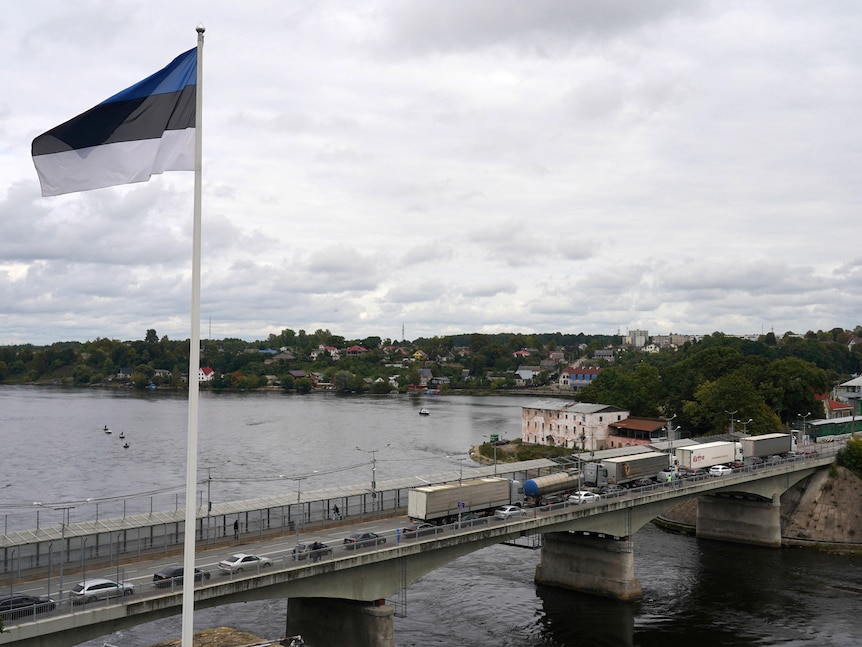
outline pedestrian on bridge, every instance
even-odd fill
[[[337,520],[341,518],[340,515],[340,511],[337,505],[338,504],[334,504],[332,510],[332,515],[334,520]]]
[[[233,525],[234,533],[234,538],[238,540],[239,538],[239,525],[238,520],[239,519],[235,520]]]

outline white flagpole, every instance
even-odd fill
[[[187,462],[185,501],[186,505],[184,529],[184,553],[183,566],[184,570],[182,612],[182,647],[193,647],[194,623],[194,611],[196,511],[197,454],[200,348],[201,235],[202,133],[202,96],[204,27],[200,24],[197,29],[197,64],[195,124],[194,207],[191,328],[189,370]]]

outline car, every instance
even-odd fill
[[[272,560],[268,557],[251,554],[238,553],[218,562],[218,567],[221,572],[229,574],[238,573],[248,570],[257,570],[272,566]]]
[[[369,546],[378,545],[386,543],[386,538],[373,532],[355,532],[343,539],[343,543],[346,549],[354,549]]]
[[[515,505],[507,505],[496,509],[494,512],[494,518],[506,520],[515,517],[523,517],[528,514],[527,510]]]
[[[131,595],[134,591],[133,585],[125,582],[118,582],[102,578],[96,578],[79,583],[72,588],[70,592],[73,602],[80,604],[113,597],[118,597]]]
[[[795,460],[799,459],[803,457],[803,454],[797,451],[789,451],[785,453],[784,454],[784,458],[788,459],[789,460]]]
[[[629,486],[631,488],[637,488],[651,486],[655,485],[657,483],[653,479],[647,478],[640,478],[630,483]]]
[[[153,575],[153,582],[155,587],[167,587],[176,584],[181,584],[183,580],[184,567],[181,565],[172,565],[164,568]],[[210,572],[195,568],[194,571],[194,578],[195,582],[199,582],[210,579]]]
[[[596,502],[601,499],[601,495],[588,491],[577,491],[568,497],[568,501],[571,503],[580,504]]]
[[[709,468],[709,476],[724,476],[732,474],[732,469],[726,465],[720,464],[718,465],[714,465]]]
[[[332,554],[333,550],[330,546],[318,541],[313,541],[308,543],[300,543],[295,546],[292,551],[292,558],[295,560],[302,560],[310,557],[311,561],[315,562],[325,556]]]
[[[0,617],[5,621],[31,616],[40,613],[50,612],[56,608],[56,604],[54,600],[48,596],[34,596],[23,594],[7,594],[0,597]]]
[[[617,484],[609,484],[602,487],[600,491],[601,496],[607,497],[620,496],[625,492],[625,488]]]
[[[551,496],[544,497],[539,501],[539,506],[551,506],[560,504],[565,503],[566,499],[564,495],[549,495]]]
[[[732,469],[740,469],[745,467],[745,464],[741,461],[733,461],[726,464]]]
[[[436,526],[429,523],[412,523],[400,529],[401,538],[409,539],[421,536],[432,535],[436,533]]]

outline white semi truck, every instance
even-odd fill
[[[412,520],[438,524],[451,523],[457,521],[460,515],[472,512],[482,514],[492,513],[496,508],[509,504],[521,505],[524,500],[522,484],[515,480],[488,477],[413,488],[408,491],[408,515]]]
[[[707,469],[713,465],[726,464],[739,459],[738,443],[726,441],[718,441],[676,448],[675,453],[679,468],[691,470],[698,469]]]

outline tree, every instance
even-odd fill
[[[145,337],[145,342],[153,344],[158,343],[159,339],[157,333],[155,329],[147,329]]]
[[[858,476],[862,477],[862,439],[857,434],[853,434],[844,447],[837,455],[836,462],[840,465],[848,468]]]
[[[776,431],[781,427],[781,422],[777,415],[771,410],[750,381],[738,373],[734,373],[708,381],[697,388],[694,399],[683,403],[682,413],[685,419],[699,435],[723,431],[728,428],[730,423],[730,411],[735,411],[734,419],[752,419],[749,430],[759,433],[768,433]]]

